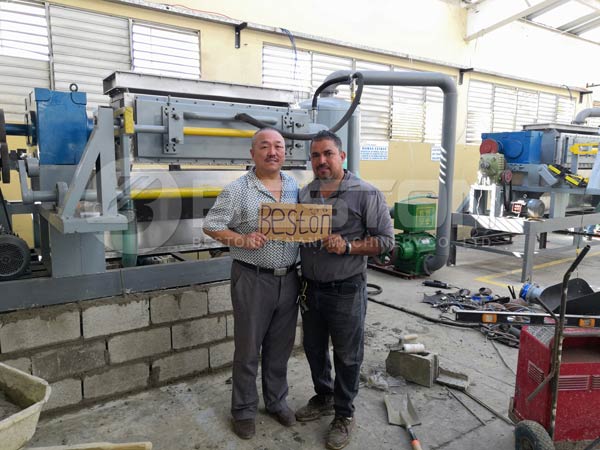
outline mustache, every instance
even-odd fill
[[[317,170],[324,169],[329,169],[329,166],[326,164],[322,164],[318,166],[317,169]]]

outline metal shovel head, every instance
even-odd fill
[[[388,423],[405,427],[411,427],[420,424],[420,420],[412,403],[407,393],[406,408],[394,409],[389,395],[384,395],[384,401],[386,405],[388,416]]]

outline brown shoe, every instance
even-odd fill
[[[251,439],[255,434],[255,419],[244,419],[242,420],[233,420],[233,430],[237,436],[243,439]]]
[[[330,425],[327,437],[326,446],[328,449],[337,450],[344,448],[349,443],[351,434],[355,421],[353,417],[348,418],[340,416],[336,416]]]
[[[286,427],[290,427],[296,424],[296,418],[294,412],[290,408],[286,406],[285,408],[279,411],[272,413],[268,413],[272,416],[282,425]]]
[[[307,404],[296,411],[296,419],[301,422],[305,422],[315,420],[322,416],[335,415],[334,406],[334,400],[332,395],[315,395],[309,400]]]

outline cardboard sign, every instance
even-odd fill
[[[332,205],[295,204],[273,203],[262,203],[259,218],[259,231],[272,240],[302,242],[313,242],[321,239],[331,234],[332,212]]]

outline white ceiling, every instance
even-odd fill
[[[559,32],[591,41],[600,44],[600,0],[463,0],[463,4],[469,9],[467,25],[467,40],[474,39],[515,20],[522,20],[554,29]]]

